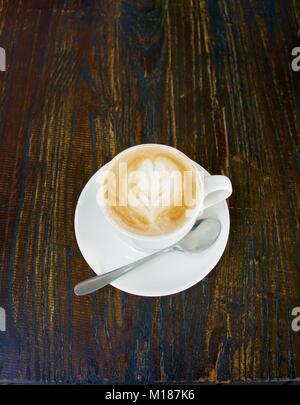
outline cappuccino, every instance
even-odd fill
[[[192,216],[199,205],[200,188],[199,175],[191,160],[182,153],[173,148],[162,145],[147,144],[128,149],[116,156],[109,164],[107,170],[103,171],[101,180],[100,199],[101,203],[105,208],[108,218],[125,230],[134,234],[146,236],[158,236],[167,234],[177,230]]]

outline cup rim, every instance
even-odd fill
[[[104,207],[99,206],[100,209],[107,221],[121,233],[126,236],[133,239],[145,240],[150,241],[154,241],[164,240],[174,236],[176,233],[180,233],[183,229],[188,228],[193,223],[203,210],[203,197],[199,203],[199,207],[195,208],[194,212],[189,221],[185,221],[181,227],[170,232],[162,235],[143,235],[129,231],[121,227],[117,222],[110,218]],[[203,172],[196,165],[194,166],[196,162],[182,152],[176,148],[168,145],[151,143],[147,143],[143,144],[135,145],[125,149],[112,158],[112,159],[101,167],[98,171],[98,173],[108,167],[118,157],[122,154],[132,149],[141,147],[154,146],[158,146],[166,148],[176,152],[182,155],[190,161],[197,173]]]

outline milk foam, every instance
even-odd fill
[[[106,185],[109,197],[106,209],[110,217],[125,229],[135,233],[151,236],[164,234],[171,232],[182,225],[187,218],[187,211],[196,208],[198,201],[198,184],[196,172],[188,158],[160,147],[144,145],[145,146],[126,151],[115,158],[112,162],[110,169],[117,181],[107,180]],[[187,172],[191,173],[189,184],[184,180]]]

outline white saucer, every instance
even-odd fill
[[[230,223],[228,206],[225,201],[208,209],[204,212],[203,217],[216,218],[220,220],[222,229],[218,239],[211,247],[204,252],[196,253],[189,253],[171,252],[163,255],[136,269],[116,280],[111,285],[125,292],[142,296],[164,296],[180,292],[192,286],[202,280],[216,265],[220,259],[225,249],[229,234]],[[84,188],[79,198],[75,213],[75,232],[80,251],[88,264],[96,274],[100,274],[136,260],[148,254],[135,249],[119,238],[103,215],[96,201],[96,192],[99,186],[96,182],[97,171],[90,179]],[[199,168],[207,173],[200,165]]]

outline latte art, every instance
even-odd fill
[[[171,201],[172,196],[179,201],[179,205],[181,205],[182,192],[181,185],[181,178],[176,165],[172,162],[163,157],[160,156],[153,160],[148,158],[143,161],[136,171],[129,172],[127,187],[127,189],[131,198],[130,205],[147,207],[149,214],[155,215],[158,206],[169,206]]]
[[[199,184],[197,172],[190,160],[183,155],[158,146],[144,145],[139,147],[125,151],[112,160],[108,170],[103,173],[99,193],[99,201],[104,205],[110,219],[118,223],[122,228],[133,233],[148,236],[156,236],[172,232],[181,226],[194,212],[198,204]]]

